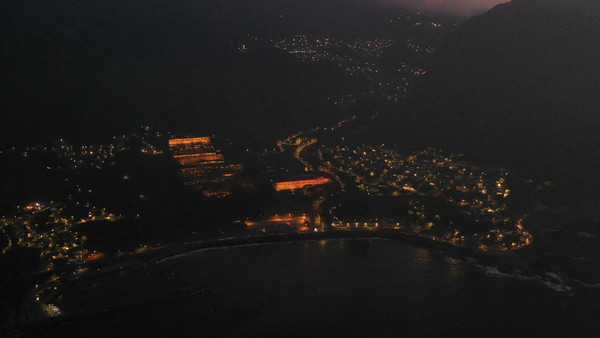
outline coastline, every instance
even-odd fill
[[[364,239],[375,238],[400,241],[415,245],[427,247],[444,251],[450,251],[466,255],[481,255],[486,253],[480,251],[452,245],[445,242],[435,241],[426,237],[415,234],[409,234],[395,230],[384,230],[375,231],[361,230],[342,230],[300,233],[280,234],[273,234],[262,236],[254,236],[240,237],[201,241],[170,249],[168,253],[160,252],[163,258],[159,258],[154,264],[159,264],[162,260],[175,259],[178,255],[188,254],[197,251],[215,248],[224,248],[248,245],[254,245],[316,240],[337,239]]]
[[[488,277],[505,277],[537,281],[556,292],[571,292],[576,286],[585,287],[591,286],[576,279],[561,277],[557,273],[545,271],[531,265],[527,258],[514,251],[486,251],[453,245],[443,241],[437,241],[426,235],[407,233],[390,229],[379,229],[375,231],[356,229],[358,230],[338,230],[315,232],[284,234],[273,234],[262,236],[253,236],[234,238],[219,239],[188,244],[184,248],[180,246],[161,253],[160,257],[154,259],[152,265],[156,268],[163,262],[207,250],[233,248],[253,245],[320,240],[369,239],[379,239],[396,241],[410,245],[436,250],[443,253],[451,260],[478,266]]]
[[[380,229],[376,231],[362,230],[358,229],[284,234],[271,234],[263,236],[251,236],[210,239],[196,242],[162,247],[158,250],[84,263],[88,271],[77,277],[72,277],[84,283],[91,281],[96,278],[123,270],[131,269],[150,274],[161,273],[160,263],[207,250],[232,248],[247,246],[294,242],[322,240],[373,239],[391,240],[409,245],[431,249],[446,255],[448,260],[454,264],[467,264],[478,266],[487,277],[502,277],[524,279],[536,281],[555,291],[563,292],[571,291],[571,287],[565,285],[563,280],[544,271],[538,271],[529,265],[524,258],[516,255],[512,252],[494,253],[452,245],[446,242],[434,240],[426,236],[417,234],[409,234],[396,230]],[[62,315],[57,318],[32,318],[28,321],[22,322],[14,333],[18,335],[35,332],[39,329],[56,322],[71,321],[77,318],[94,316],[96,311],[84,311]],[[145,303],[161,302],[162,297],[154,299],[143,299],[136,303],[114,307],[120,310]],[[204,292],[203,288],[197,289],[190,289],[184,288],[168,297],[178,297],[189,293]],[[177,284],[177,280],[170,280],[171,283]],[[111,311],[109,307],[102,312]]]

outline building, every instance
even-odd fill
[[[304,188],[308,187],[317,186],[329,183],[332,181],[330,179],[322,176],[314,178],[309,178],[293,180],[280,181],[275,183],[275,191],[295,190]]]
[[[169,148],[174,159],[181,165],[180,174],[184,184],[189,187],[201,192],[208,197],[222,197],[230,195],[237,174],[243,170],[242,164],[228,164],[219,150],[215,148],[210,137],[196,137],[194,138],[179,138],[169,140]]]

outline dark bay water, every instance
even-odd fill
[[[226,336],[243,337],[367,336],[371,337],[426,336],[475,336],[594,337],[600,328],[600,291],[596,289],[576,289],[571,292],[558,292],[548,288],[538,281],[506,277],[490,277],[477,265],[449,259],[442,253],[389,240],[371,239],[351,239],[267,244],[208,250],[183,255],[162,261],[160,265],[178,285],[203,287],[206,291],[106,313],[98,318],[88,318],[63,324],[60,331],[81,332],[102,336],[110,332],[124,332],[126,336]]]

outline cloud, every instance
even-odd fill
[[[386,3],[404,6],[415,10],[441,12],[466,16],[471,16],[480,14],[490,9],[497,4],[509,2],[509,0],[382,0]]]

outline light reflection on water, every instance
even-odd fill
[[[423,248],[415,248],[414,252],[413,261],[413,266],[418,267],[425,267],[429,268],[431,263],[431,251]]]
[[[464,276],[464,266],[461,264],[457,262],[453,263],[451,263],[447,265],[447,270],[446,268],[447,274],[446,274],[448,282],[457,282],[463,278]]]
[[[319,243],[319,247],[323,249],[327,246],[327,240],[320,240]]]
[[[545,288],[538,283],[502,278],[488,278],[476,267],[448,259],[442,253],[389,240],[370,239],[366,240],[350,239],[346,240],[320,240],[250,246],[200,252],[165,262],[161,267],[166,271],[173,272],[177,283],[185,287],[201,286],[220,296],[220,306],[228,308],[254,309],[261,315],[236,330],[232,336],[253,336],[268,335],[289,336],[304,332],[338,335],[343,334],[367,336],[397,336],[400,331],[406,335],[445,336],[469,332],[477,335],[512,334],[514,325],[522,327],[522,335],[565,335],[573,331],[588,333],[600,328],[600,323],[591,319],[600,315],[600,311],[593,301],[556,293]],[[192,302],[182,307],[178,299],[157,310],[153,316],[176,317],[181,313],[194,313],[204,302]],[[121,277],[117,292],[110,290],[116,283],[104,283],[106,295],[124,295],[132,292],[125,290],[127,278]],[[90,292],[76,292],[77,302],[87,302],[90,297],[100,298]],[[157,290],[174,287],[172,282],[155,286]],[[139,286],[131,280],[129,287],[141,293]],[[144,289],[149,290],[153,284],[148,284]]]

